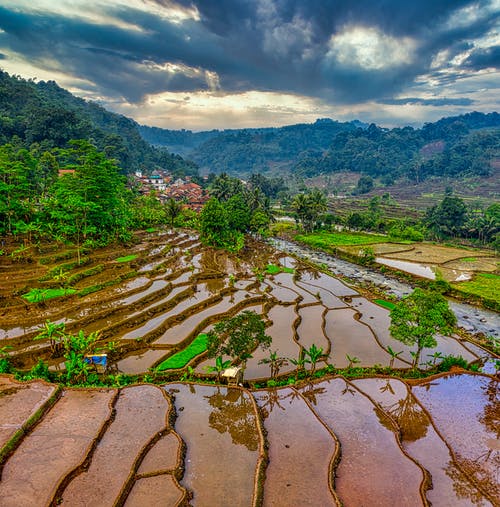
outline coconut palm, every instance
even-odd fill
[[[259,361],[259,364],[269,364],[271,371],[271,379],[275,379],[279,373],[280,369],[288,363],[287,358],[283,357],[277,357],[277,351],[273,351],[275,352],[270,352],[268,357],[263,359]]]

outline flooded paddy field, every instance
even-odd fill
[[[254,389],[188,382],[132,385],[121,389],[103,388],[70,389],[38,381],[19,383],[9,376],[0,376],[0,505],[10,507],[53,505],[197,506],[216,505],[247,506],[306,505],[385,506],[389,505],[484,506],[499,505],[500,449],[500,397],[497,378],[482,374],[455,373],[413,383],[382,377],[353,380],[338,377],[275,388]],[[115,247],[87,253],[85,266],[74,266],[76,251],[34,252],[31,262],[20,264],[1,257],[0,347],[9,346],[9,355],[18,368],[31,368],[41,357],[54,368],[64,368],[64,358],[44,340],[33,340],[45,320],[64,322],[69,333],[101,331],[101,346],[115,345],[110,357],[114,373],[147,374],[175,353],[183,350],[220,320],[250,309],[263,316],[276,355],[296,359],[314,344],[324,350],[318,368],[328,364],[344,369],[354,356],[365,367],[393,365],[398,368],[410,368],[411,350],[389,336],[389,312],[352,286],[263,244],[253,244],[238,256],[203,247],[192,232],[143,233],[139,243],[126,252]],[[480,347],[456,336],[438,337],[438,348],[422,352],[423,363],[435,350],[474,361],[492,356]],[[261,363],[269,353],[256,350],[246,364],[245,381],[252,384],[270,379],[270,365]],[[70,285],[77,293],[30,304],[21,296],[32,289],[44,289]],[[206,369],[215,363],[203,351],[188,361],[194,375],[210,376]],[[290,361],[279,373],[291,373],[296,368]],[[402,352],[394,361],[388,349]]]
[[[33,507],[49,505],[204,506],[208,505],[249,506],[297,505],[346,506],[428,505],[441,506],[492,506],[500,504],[499,478],[500,468],[500,400],[497,381],[485,375],[461,373],[438,376],[412,386],[397,379],[372,378],[350,381],[339,377],[295,387],[256,390],[189,383],[131,386],[121,389],[63,389],[36,380],[24,385],[4,376],[0,378],[0,428],[4,437],[0,445],[0,498],[4,507]],[[12,428],[25,429],[12,438]],[[37,421],[29,415],[39,412]]]
[[[388,310],[361,296],[355,288],[334,277],[320,272],[263,244],[253,244],[237,256],[202,246],[193,232],[172,231],[161,233],[143,233],[138,244],[126,251],[112,247],[85,253],[85,267],[76,264],[76,251],[62,250],[52,254],[33,252],[31,262],[15,263],[5,256],[0,259],[3,286],[0,302],[0,346],[9,348],[9,354],[17,367],[29,369],[42,357],[55,370],[64,366],[62,353],[51,349],[47,341],[34,339],[46,320],[65,323],[67,332],[101,332],[100,346],[113,346],[111,357],[115,372],[129,374],[146,373],[177,352],[187,347],[200,333],[207,332],[216,322],[248,309],[261,313],[266,321],[266,331],[272,338],[271,350],[286,358],[296,359],[313,344],[323,349],[323,361],[338,368],[345,368],[349,362],[348,356],[357,358],[362,367],[391,365],[389,348],[402,353],[393,365],[402,368],[410,367],[411,360],[409,350],[390,336]],[[470,362],[489,355],[478,346],[470,347],[456,336],[438,338],[438,351],[445,354],[461,355]],[[270,374],[269,365],[259,363],[269,354],[258,350],[248,362],[245,378],[249,380],[266,379]],[[41,292],[54,287],[69,287],[75,290],[74,294],[29,303],[22,295],[34,290]],[[189,365],[201,374],[211,363],[203,352],[191,360]],[[425,349],[421,364],[426,362],[431,351]],[[276,267],[271,275],[266,269],[269,265]],[[290,363],[281,373],[294,370]]]

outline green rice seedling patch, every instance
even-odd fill
[[[346,232],[322,232],[320,233],[302,234],[294,237],[299,241],[304,243],[314,248],[327,249],[338,246],[363,245],[373,244],[383,242],[387,242],[387,237],[381,235]]]
[[[391,310],[396,306],[395,303],[388,301],[380,299],[375,299],[374,302],[385,308],[389,310]]]
[[[157,368],[158,371],[163,371],[169,369],[177,369],[182,368],[188,364],[192,359],[203,352],[207,349],[207,333],[202,333],[195,338],[191,344],[181,351],[174,354],[161,363]]]
[[[58,297],[70,295],[76,293],[76,290],[71,288],[57,288],[37,289],[33,288],[27,293],[21,296],[26,300],[31,303],[35,303]]]
[[[138,256],[135,254],[130,254],[130,255],[117,258],[116,261],[117,262],[123,263],[125,262],[129,262],[136,259]]]
[[[284,272],[285,273],[290,273],[292,274],[296,271],[292,268],[291,268],[283,266],[279,266],[271,264],[268,264],[266,268],[266,274],[274,275],[277,274]]]
[[[478,273],[473,280],[463,282],[451,285],[453,288],[457,289],[466,294],[471,294],[486,299],[500,303],[500,275],[489,273]]]

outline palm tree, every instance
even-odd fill
[[[59,323],[51,322],[48,318],[41,328],[39,328],[39,333],[35,336],[34,340],[48,340],[50,345],[51,351],[54,355],[62,341],[63,336],[65,336],[65,322]]]
[[[174,199],[169,197],[165,204],[165,213],[166,217],[173,229],[175,220],[181,213],[182,211],[182,204]]]
[[[283,357],[277,357],[277,351],[273,351],[275,352],[270,352],[269,357],[263,359],[259,361],[259,364],[269,364],[271,371],[271,379],[275,379],[278,374],[280,369],[288,363],[287,358]]]
[[[352,368],[353,364],[359,363],[360,361],[360,359],[354,356],[352,357],[348,354],[346,354],[346,357],[349,362],[348,367],[349,371]]]
[[[207,366],[206,369],[209,372],[216,372],[217,374],[217,380],[220,384],[221,380],[221,375],[223,371],[227,368],[228,368],[231,363],[231,361],[229,360],[223,361],[223,357],[224,356],[220,355],[216,357],[216,359],[215,366]]]
[[[309,360],[311,364],[311,368],[310,375],[313,376],[316,370],[316,365],[319,360],[323,354],[323,349],[318,347],[313,343],[309,349],[305,349],[304,352],[309,358]]]
[[[396,353],[389,345],[387,349],[391,356],[390,365],[389,365],[392,370],[393,366],[395,360],[399,355],[403,353],[403,351],[400,351]]]
[[[297,374],[301,371],[303,371],[306,364],[310,362],[305,356],[301,349],[301,353],[300,353],[298,358],[297,359],[289,358],[290,363],[297,367],[296,368]]]

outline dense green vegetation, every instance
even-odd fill
[[[197,169],[195,165],[169,153],[164,149],[154,148],[141,138],[137,125],[133,120],[106,110],[97,104],[80,99],[58,86],[54,81],[38,82],[19,78],[0,71],[0,144],[11,143],[15,151],[26,149],[30,151],[31,155],[37,157],[54,148],[65,148],[71,139],[87,139],[100,151],[104,152],[108,158],[115,158],[124,172],[132,172],[139,169],[148,172],[158,167],[168,170],[177,175],[189,174],[197,176]]]
[[[336,246],[361,245],[368,245],[387,241],[387,237],[381,235],[357,233],[347,231],[343,232],[320,232],[304,235],[297,235],[296,239],[314,248],[319,248],[325,250],[330,250]]]
[[[474,112],[462,116],[446,118],[424,125],[420,130],[410,127],[387,129],[358,122],[341,123],[330,120],[318,120],[313,124],[301,124],[278,128],[230,130],[194,133],[186,131],[140,128],[144,138],[155,144],[167,146],[189,156],[203,167],[215,172],[227,172],[234,175],[245,176],[253,172],[271,171],[278,167],[292,170],[295,175],[306,177],[343,171],[353,171],[365,176],[356,190],[359,195],[368,191],[376,178],[381,184],[389,184],[399,178],[405,178],[414,182],[419,182],[431,176],[446,176],[487,175],[491,173],[491,163],[500,154],[500,116],[496,113],[485,114]]]
[[[416,351],[412,352],[414,369],[420,365],[420,356],[423,348],[433,348],[437,346],[435,335],[438,333],[446,335],[452,333],[456,322],[456,316],[449,307],[446,299],[439,293],[418,288],[408,296],[399,301],[390,312],[391,321],[390,330],[392,337],[409,346],[416,346]]]
[[[500,307],[500,275],[489,273],[478,273],[473,280],[452,284],[453,287],[459,290],[463,293],[468,294],[496,302]]]
[[[207,349],[207,334],[202,333],[195,338],[186,348],[181,351],[174,354],[161,363],[157,368],[158,371],[163,371],[169,369],[177,369],[185,367],[192,359],[203,352]]]
[[[266,172],[271,164],[284,163],[290,167],[293,161],[315,155],[320,155],[330,144],[336,133],[356,129],[360,122],[343,123],[326,119],[310,124],[302,124],[276,128],[241,129],[195,133],[188,131],[175,131],[160,129],[141,128],[141,133],[145,139],[154,144],[165,146],[174,151],[187,155],[202,167],[217,173],[226,172],[236,175],[247,175],[258,172]]]

